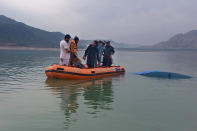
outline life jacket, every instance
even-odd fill
[[[69,45],[69,48],[73,53],[76,53],[77,51],[77,43],[76,45],[75,40],[72,40]],[[72,50],[71,50],[71,46],[74,45],[74,49]]]

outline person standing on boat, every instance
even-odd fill
[[[77,45],[79,41],[79,39],[76,35],[72,41],[71,41],[69,45],[70,53],[70,60],[69,65],[72,66],[78,61],[80,61],[80,60],[77,56]]]
[[[107,41],[106,44],[104,51],[103,58],[103,66],[105,66],[110,67],[112,64],[112,56],[113,56],[115,52],[113,47],[110,45],[110,41]]]
[[[64,39],[60,41],[60,65],[63,65],[68,66],[70,57],[69,42],[69,41],[71,37],[68,33],[67,35],[65,35]]]
[[[97,47],[98,49],[99,54],[98,57],[99,57],[98,66],[101,66],[101,63],[103,54],[105,47],[105,43],[102,41],[100,41]]]
[[[92,44],[91,43],[85,51],[85,53],[83,57],[83,58],[85,61],[87,56],[87,62],[88,68],[93,68],[97,67],[97,61],[99,61],[99,57],[98,56],[99,54],[97,46],[98,42],[95,40]]]

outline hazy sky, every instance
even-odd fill
[[[14,19],[25,23],[29,25],[50,31],[59,31],[65,33],[70,33],[72,36],[77,35],[83,39],[112,39],[119,42],[124,42],[132,44],[154,44],[161,41],[166,40],[175,34],[180,33],[184,33],[190,30],[197,29],[197,0],[0,0],[0,14],[5,15]]]

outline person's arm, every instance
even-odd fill
[[[67,53],[68,53],[72,52],[67,48],[65,49]]]
[[[101,55],[105,55],[104,54],[105,47],[102,47]]]
[[[111,52],[112,56],[115,52],[113,46],[111,50],[112,54]]]
[[[98,47],[96,51],[97,51],[97,59],[100,63],[101,61],[99,58],[99,52]]]
[[[104,57],[105,54],[105,50],[107,49],[103,48],[102,56],[103,55]]]
[[[70,51],[69,46],[66,44],[65,43],[64,48],[68,54]]]
[[[87,56],[90,48],[90,44],[87,49],[85,51],[85,56]]]
[[[111,47],[111,53],[110,57],[112,60],[112,54],[113,56],[115,52],[113,47]]]
[[[83,58],[85,61],[87,54],[88,56],[88,52],[90,47],[89,45],[85,51]]]

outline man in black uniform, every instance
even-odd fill
[[[98,47],[97,49],[98,42],[96,41],[94,41],[92,45],[91,43],[85,51],[85,53],[83,57],[84,61],[85,60],[87,55],[87,64],[89,68],[93,68],[97,67],[97,61],[99,61],[99,57],[98,54],[99,56]]]
[[[112,56],[115,52],[113,47],[110,45],[110,41],[108,41],[107,40],[106,45],[103,56],[104,56],[103,59],[103,66],[105,66],[110,67],[112,64]]]

